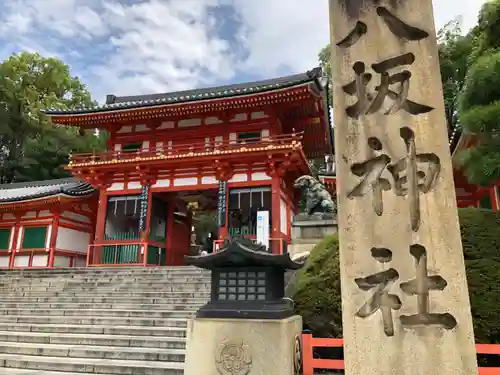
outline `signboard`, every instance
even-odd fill
[[[269,211],[257,211],[257,217],[256,240],[258,244],[264,245],[269,250]]]
[[[140,205],[139,226],[139,231],[141,232],[145,232],[146,230],[146,226],[148,210],[149,185],[144,185],[141,192],[140,199]]]
[[[219,181],[218,195],[217,210],[217,219],[218,227],[225,227],[226,225],[226,218],[227,196],[227,181]]]

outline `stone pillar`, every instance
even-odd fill
[[[471,313],[457,213],[450,155],[448,145],[436,39],[431,0],[330,0],[332,36],[332,52],[334,115],[337,161],[340,251],[345,365],[347,375],[477,375],[477,367]]]

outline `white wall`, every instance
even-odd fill
[[[63,227],[59,227],[57,232],[56,249],[63,250],[68,250],[86,254],[87,253],[90,240],[90,233],[85,232]]]
[[[54,267],[69,267],[70,265],[70,257],[58,255],[57,254],[54,258]]]
[[[287,208],[286,201],[282,198],[280,198],[280,229],[281,233],[286,234],[288,234],[287,219]]]

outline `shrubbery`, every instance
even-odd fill
[[[496,213],[489,210],[467,209],[459,209],[461,231],[474,324],[476,343],[500,343],[500,213]],[[316,337],[342,337],[340,284],[338,250],[338,240],[335,235],[327,238],[315,247],[310,256],[307,265],[299,274],[294,295],[297,313],[303,316],[305,328],[311,330]]]

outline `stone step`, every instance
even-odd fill
[[[187,286],[192,287],[203,286],[207,286],[211,284],[211,280],[192,280],[188,281],[167,279],[153,283],[133,283],[121,282],[99,283],[87,283],[83,282],[79,283],[48,283],[18,284],[10,284],[0,287],[0,291],[4,292],[15,289],[31,290],[54,289],[63,290],[82,289],[112,289],[121,287],[122,288],[130,288],[135,290],[150,289],[163,289],[170,286]]]
[[[79,293],[75,291],[65,292],[67,291],[59,292],[51,292],[37,293],[23,292],[17,293],[13,292],[9,293],[4,293],[2,297],[15,297],[20,299],[24,297],[37,297],[41,298],[58,297],[64,298],[68,297],[73,298],[73,297],[88,298],[103,298],[112,297],[124,299],[127,299],[131,297],[152,298],[167,298],[174,295],[178,296],[181,295],[188,298],[191,297],[197,297],[201,298],[210,296],[210,291],[207,287],[207,290],[195,291],[184,291],[178,292],[174,291],[152,292],[142,291],[144,292],[114,292],[110,293],[104,292],[98,290],[93,293]]]
[[[159,318],[190,317],[197,310],[156,310],[152,311],[138,310],[122,310],[100,309],[67,309],[63,310],[23,309],[0,309],[0,315],[28,315],[32,314],[37,315],[60,316],[75,316],[79,315],[86,316],[93,316],[138,317],[155,317]]]
[[[121,303],[48,303],[28,303],[24,302],[14,303],[2,303],[1,308],[12,309],[12,308],[19,309],[78,309],[114,309],[121,310],[134,309],[157,310],[196,310],[205,304],[207,302],[197,303],[193,303],[192,301],[188,301],[182,304],[176,303],[163,303],[147,304],[125,303],[121,302]]]
[[[185,282],[189,283],[194,282],[210,282],[211,278],[212,277],[206,276],[184,275],[186,276],[159,276],[154,278],[134,277],[128,277],[116,279],[103,279],[98,277],[89,279],[83,279],[67,278],[69,279],[51,278],[29,279],[11,280],[7,279],[0,281],[0,287],[7,288],[12,285],[21,286],[28,286],[41,285],[45,286],[50,285],[74,285],[87,284],[91,285],[104,284],[129,284],[133,285],[138,284],[151,284],[180,283]]]
[[[52,371],[34,370],[25,369],[7,368],[2,368],[2,375],[57,375],[81,375],[81,373],[69,372],[58,372],[56,373]],[[103,374],[93,373],[93,375],[110,375],[108,374]]]
[[[148,361],[117,360],[107,359],[81,358],[35,356],[8,354],[0,354],[0,366],[10,368],[18,368],[40,370],[63,371],[86,373],[99,373],[129,375],[183,375],[184,364],[176,362]]]
[[[57,357],[88,358],[129,360],[140,361],[154,361],[177,362],[183,362],[185,358],[185,349],[136,348],[103,346],[71,345],[50,344],[40,343],[0,342],[0,353],[8,354],[27,355],[35,355]]]
[[[124,347],[158,348],[177,349],[185,349],[186,345],[186,339],[182,337],[139,336],[119,335],[89,334],[54,333],[40,332],[27,332],[5,331],[0,331],[0,341],[11,342],[39,343],[69,345],[82,345]]]
[[[130,291],[135,291],[140,292],[145,290],[154,291],[196,291],[205,289],[210,287],[211,283],[184,283],[174,284],[170,283],[151,287],[136,285],[114,285],[101,287],[83,284],[79,286],[69,287],[36,286],[18,287],[13,286],[8,288],[0,288],[0,294],[16,292],[14,293],[27,292],[37,292],[66,291],[70,292],[75,291],[87,292],[99,291],[103,292]]]
[[[78,274],[93,273],[91,274],[104,273],[114,274],[125,273],[159,273],[171,271],[191,271],[206,272],[205,270],[191,266],[172,266],[150,267],[131,266],[115,267],[81,267],[67,268],[61,267],[49,269],[25,268],[4,269],[0,269],[0,275],[23,274],[31,275],[34,274],[58,274],[63,273]]]
[[[5,331],[28,332],[66,333],[77,334],[94,334],[117,335],[144,336],[179,337],[186,337],[186,327],[166,327],[156,326],[152,327],[142,326],[121,326],[86,325],[52,324],[15,323],[17,324],[0,322],[0,330]]]
[[[17,281],[18,280],[26,281],[35,280],[73,280],[96,279],[118,279],[122,278],[127,279],[145,279],[149,278],[153,279],[158,278],[163,278],[180,276],[199,277],[210,277],[210,271],[201,272],[197,271],[190,271],[186,272],[178,271],[156,272],[157,273],[145,272],[125,272],[105,273],[91,272],[93,273],[76,273],[78,272],[60,273],[51,272],[48,270],[44,270],[44,272],[36,274],[23,273],[21,274],[0,274],[0,282],[5,282],[9,280]]]
[[[115,326],[119,325],[124,326],[168,327],[180,327],[185,328],[187,325],[187,318],[155,318],[141,317],[137,318],[127,317],[110,317],[80,316],[57,316],[35,315],[18,316],[14,315],[0,315],[0,322],[7,323],[21,323],[44,324],[58,324],[81,325],[102,325]]]
[[[183,297],[180,298],[166,297],[156,299],[152,298],[131,297],[125,299],[117,297],[99,297],[95,298],[83,297],[72,297],[68,298],[60,297],[38,297],[34,296],[18,298],[20,297],[0,297],[0,306],[6,306],[6,304],[19,302],[26,303],[36,303],[39,305],[45,303],[53,304],[66,303],[71,303],[114,304],[126,302],[133,304],[203,304],[207,302],[209,298],[208,294],[205,298]]]

